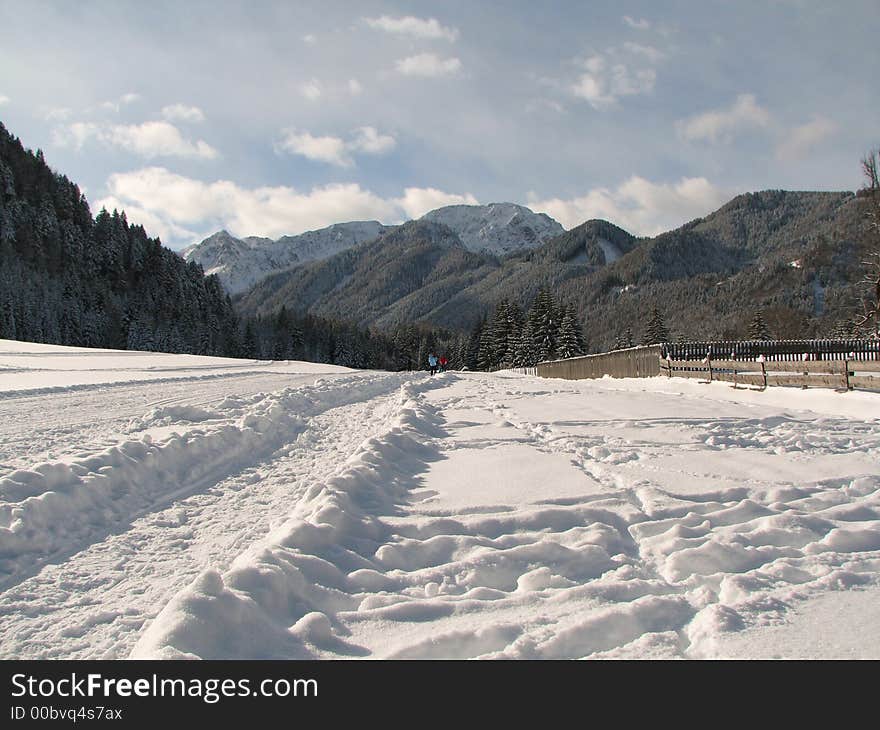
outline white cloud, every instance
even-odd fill
[[[360,95],[363,91],[363,86],[358,80],[353,78],[354,79],[349,79],[347,86],[350,94],[355,95]]]
[[[314,79],[312,79],[300,86],[300,92],[307,100],[314,101],[321,97],[322,93],[322,88],[319,82]]]
[[[108,195],[96,204],[125,209],[129,221],[143,224],[150,235],[163,230],[179,244],[191,242],[197,237],[190,230],[195,227],[202,233],[223,228],[238,236],[256,235],[274,237],[317,229],[342,221],[376,219],[390,224],[420,215],[434,207],[458,202],[477,203],[471,194],[456,195],[433,189],[407,188],[400,198],[382,198],[354,183],[325,185],[303,192],[287,186],[246,189],[226,180],[207,183],[180,175],[161,167],[150,167],[141,170],[111,175],[107,185]]]
[[[676,125],[680,136],[688,141],[730,142],[736,134],[751,129],[765,128],[771,121],[770,113],[758,104],[753,94],[740,94],[731,106],[720,109],[711,110],[677,122]]]
[[[133,103],[141,99],[140,94],[133,92],[129,92],[124,94],[114,101],[105,101],[100,104],[101,108],[118,113],[121,106]]]
[[[81,150],[85,143],[91,138],[100,136],[101,132],[101,126],[95,123],[87,122],[75,122],[67,126],[54,128],[51,133],[51,140],[53,145],[59,147],[71,147],[78,151]]]
[[[393,17],[384,15],[377,18],[364,18],[365,22],[372,28],[390,33],[406,35],[422,39],[444,39],[454,43],[457,39],[460,31],[456,28],[443,26],[434,18],[423,19],[411,16]]]
[[[632,55],[642,56],[652,63],[656,63],[665,58],[666,54],[653,46],[640,44],[631,42],[625,42],[622,47]]]
[[[46,121],[64,121],[70,117],[72,113],[71,109],[65,107],[49,108],[43,107],[41,110],[43,117]]]
[[[127,202],[111,195],[96,201],[93,212],[99,211],[102,207],[110,211],[116,210],[125,212],[127,221],[131,224],[138,224],[143,226],[148,236],[153,237],[159,237],[163,242],[176,241],[192,241],[198,237],[198,233],[179,225],[145,209],[130,201]]]
[[[411,76],[436,77],[453,74],[459,71],[461,67],[461,62],[457,57],[443,58],[431,53],[425,53],[398,60],[396,64],[397,71],[402,74]]]
[[[218,156],[217,151],[203,140],[191,141],[184,138],[176,127],[165,121],[149,121],[141,124],[124,125],[101,124],[90,122],[77,122],[52,130],[52,142],[57,146],[81,149],[87,141],[94,139],[108,146],[123,149],[146,158],[163,157],[175,157],[213,159]]]
[[[303,42],[309,45],[313,45],[317,43],[317,37],[313,34],[307,34],[302,37]]]
[[[778,160],[794,160],[803,158],[814,146],[835,132],[838,128],[833,121],[817,115],[812,121],[792,129],[786,139],[777,146],[776,153]]]
[[[657,75],[653,68],[643,68],[635,69],[623,63],[609,64],[604,56],[594,55],[583,62],[584,72],[568,89],[576,97],[586,100],[596,109],[602,110],[610,108],[615,105],[620,97],[647,93],[653,90]]]
[[[731,197],[729,193],[715,186],[703,177],[683,178],[676,183],[654,183],[639,176],[632,176],[615,189],[600,187],[572,199],[541,199],[534,192],[528,195],[529,207],[537,212],[545,212],[568,229],[593,218],[605,219],[636,235],[654,235],[669,230],[697,217],[702,217],[718,208]]]
[[[393,136],[380,134],[374,127],[366,126],[354,130],[352,137],[347,140],[333,136],[316,136],[306,131],[289,128],[283,130],[284,136],[277,149],[314,160],[342,167],[350,167],[354,166],[353,153],[377,155],[390,151],[397,143]]]
[[[293,128],[283,130],[284,137],[278,146],[281,150],[305,157],[310,160],[319,161],[342,167],[351,167],[354,163],[348,152],[348,147],[343,139],[331,136],[315,136],[306,131],[299,131]]]
[[[651,28],[651,23],[645,19],[641,18],[639,19],[635,19],[630,16],[626,15],[622,17],[622,21],[632,28],[642,30],[647,30]]]
[[[163,117],[169,121],[197,122],[201,122],[205,120],[205,116],[201,109],[195,106],[189,106],[179,103],[177,104],[169,105],[162,108],[161,112]]]
[[[0,94],[0,105],[6,104],[10,101],[9,97],[2,94]]]
[[[382,154],[394,148],[396,144],[396,140],[393,136],[380,134],[374,127],[367,126],[356,129],[354,137],[348,145],[350,149],[368,154]]]
[[[463,195],[451,194],[432,188],[412,188],[405,188],[403,197],[394,199],[394,203],[403,211],[407,219],[415,219],[434,209],[445,206],[460,204],[477,205],[478,201],[470,192]]]

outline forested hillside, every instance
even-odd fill
[[[240,349],[237,319],[228,297],[215,277],[205,277],[199,264],[188,264],[145,232],[144,227],[127,223],[124,213],[102,211],[93,219],[87,202],[75,183],[48,168],[41,151],[30,152],[0,124],[0,338],[69,345],[222,355],[237,355]]]
[[[607,221],[589,220],[538,247],[501,257],[467,252],[452,232],[416,222],[332,257],[272,275],[235,300],[242,314],[267,314],[285,305],[293,311],[348,319],[387,330],[412,322],[469,333],[503,301],[528,309],[541,289],[552,291],[560,304],[573,309],[581,323],[588,350],[601,352],[625,341],[641,341],[653,309],[660,311],[673,339],[744,338],[756,313],[762,311],[771,336],[778,338],[849,335],[867,241],[863,202],[852,193],[766,191],[738,196],[713,214],[653,238],[637,238]]]

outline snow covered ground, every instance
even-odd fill
[[[561,381],[508,374],[450,373],[439,375],[360,372],[303,363],[265,363],[142,353],[114,353],[0,341],[0,656],[5,658],[246,657],[272,658],[407,657],[615,658],[724,657],[880,657],[880,394],[778,388],[759,392],[680,379]]]

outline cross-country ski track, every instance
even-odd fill
[[[880,394],[778,388],[762,392],[676,379],[561,381],[503,373],[383,373],[301,363],[262,363],[146,353],[95,352],[4,341],[0,353],[0,654],[7,658],[543,658],[880,657]]]

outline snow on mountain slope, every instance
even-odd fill
[[[598,238],[597,242],[603,253],[605,259],[605,263],[608,264],[612,263],[620,258],[622,254],[619,248],[614,243],[602,238]]]
[[[194,260],[201,264],[206,274],[216,274],[228,292],[235,294],[247,289],[270,273],[298,264],[329,257],[363,242],[374,239],[389,228],[375,221],[358,221],[335,224],[326,228],[293,236],[285,236],[275,240],[257,237],[237,239],[224,230],[216,233],[202,241],[181,251],[181,255],[188,261]]]
[[[374,239],[395,226],[385,226],[375,221],[361,221],[335,224],[323,229],[294,236],[285,236],[276,240],[254,237],[239,239],[223,230],[180,252],[183,258],[199,262],[207,274],[216,274],[229,292],[234,294],[244,291],[272,272],[310,261],[324,259],[361,243]],[[533,248],[564,231],[563,227],[544,213],[537,214],[522,206],[509,203],[499,203],[481,206],[457,205],[437,209],[424,215],[422,219],[446,224],[457,234],[468,249],[500,255],[524,248]]]
[[[562,226],[544,213],[535,213],[525,207],[510,203],[496,203],[485,205],[455,205],[439,208],[424,215],[422,219],[445,224],[458,234],[464,244],[469,250],[502,255],[520,249],[534,248],[565,231]]]
[[[759,392],[676,379],[557,381],[500,373],[341,373],[298,376],[294,362],[239,376],[235,367],[211,380],[143,383],[137,371],[118,381],[121,355],[14,343],[33,360],[0,355],[10,378],[52,360],[43,390],[10,389],[0,403],[0,466],[0,656],[7,658],[241,657],[282,658],[400,657],[627,658],[799,656],[877,658],[878,642],[861,640],[878,615],[873,597],[880,591],[880,433],[876,394],[778,388]],[[153,366],[197,378],[191,357],[145,353]],[[103,370],[108,381],[56,391],[69,376]],[[19,430],[47,448],[30,450],[31,460],[7,443]],[[76,406],[90,408],[95,423],[69,418]]]

